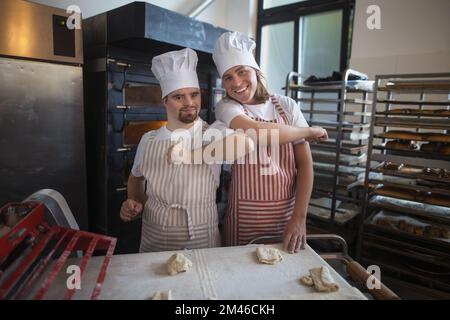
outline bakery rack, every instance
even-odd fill
[[[362,223],[361,216],[363,182],[370,125],[370,107],[372,103],[369,96],[373,89],[373,81],[350,79],[367,79],[366,75],[354,70],[348,69],[343,74],[342,81],[327,81],[304,84],[305,77],[295,72],[288,73],[285,90],[286,95],[297,101],[305,118],[311,126],[322,126],[328,131],[329,140],[323,143],[310,145],[314,162],[314,184],[312,197],[308,210],[308,225],[309,231],[339,234],[348,242],[352,250],[356,241],[358,226]]]
[[[404,284],[440,297],[450,297],[450,119],[450,73],[437,74],[385,75],[376,75],[373,107],[365,182],[364,223],[360,233],[357,255],[359,261],[364,265],[379,265],[383,276],[389,277]]]

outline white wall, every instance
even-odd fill
[[[350,66],[355,69],[366,73],[372,77],[377,74],[441,72],[450,72],[450,0],[356,0],[356,4],[352,51]],[[367,6],[377,4],[381,10],[381,30],[368,30],[366,23],[369,16],[366,12]]]
[[[221,27],[232,30],[236,30],[254,37],[256,33],[257,0],[214,0],[216,1],[200,14],[196,19]],[[132,0],[30,0],[34,2],[65,9],[71,5],[77,5],[81,8],[83,19],[124,5],[134,1]],[[182,14],[187,15],[204,0],[144,0],[144,1]]]

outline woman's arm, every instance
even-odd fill
[[[227,161],[234,161],[254,151],[255,147],[255,144],[251,138],[242,132],[237,131],[229,135],[222,139],[217,139],[207,145],[203,146],[200,148],[192,150],[184,150],[181,143],[175,144],[169,148],[167,155],[168,163],[183,163],[187,164],[192,163],[198,164],[202,163],[206,163],[210,164],[211,160],[213,160],[221,163]],[[211,159],[207,159],[209,155]]]
[[[305,248],[306,242],[306,221],[307,211],[312,191],[314,178],[312,157],[309,145],[306,141],[305,143],[294,145],[294,153],[297,169],[295,205],[293,214],[286,227],[283,239],[283,246],[284,250],[293,253]]]
[[[245,115],[238,115],[230,123],[230,127],[235,130],[241,129],[250,134],[247,130],[251,129],[255,130],[256,136],[252,137],[258,145],[269,145],[276,144],[281,145],[303,139],[310,141],[323,141],[329,139],[326,130],[320,127],[299,127],[274,123],[266,122],[256,121]],[[276,140],[272,141],[272,137],[278,137]],[[272,130],[276,130],[276,132],[272,132]]]

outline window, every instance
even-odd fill
[[[313,74],[319,77],[325,77],[340,69],[341,41],[342,10],[328,12],[308,15],[300,18],[299,25],[299,51],[298,72],[308,76]]]
[[[262,0],[263,2],[263,9],[269,9],[275,7],[281,6],[298,2],[304,1],[306,0]]]
[[[275,93],[283,94],[284,92],[279,85],[280,83],[284,83],[286,75],[294,68],[293,62],[294,48],[293,41],[289,41],[288,39],[293,39],[294,35],[294,22],[284,22],[286,23],[274,24],[262,27],[261,48],[260,66],[263,72],[267,77],[267,85],[270,92]]]
[[[353,23],[354,0],[313,0],[299,1],[277,0],[259,0],[259,8],[257,34],[257,50],[256,57],[260,64],[263,74],[267,77],[269,90],[276,93],[283,93],[287,74],[291,71],[296,71],[307,76],[314,75],[318,77],[325,77],[331,75],[333,71],[343,71],[348,68],[349,54],[349,45],[351,41],[351,27]]]

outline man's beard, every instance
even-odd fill
[[[186,114],[182,112],[183,110],[182,108],[179,112],[178,119],[181,122],[187,124],[189,124],[197,120],[198,116],[198,111],[195,112],[195,114]]]

